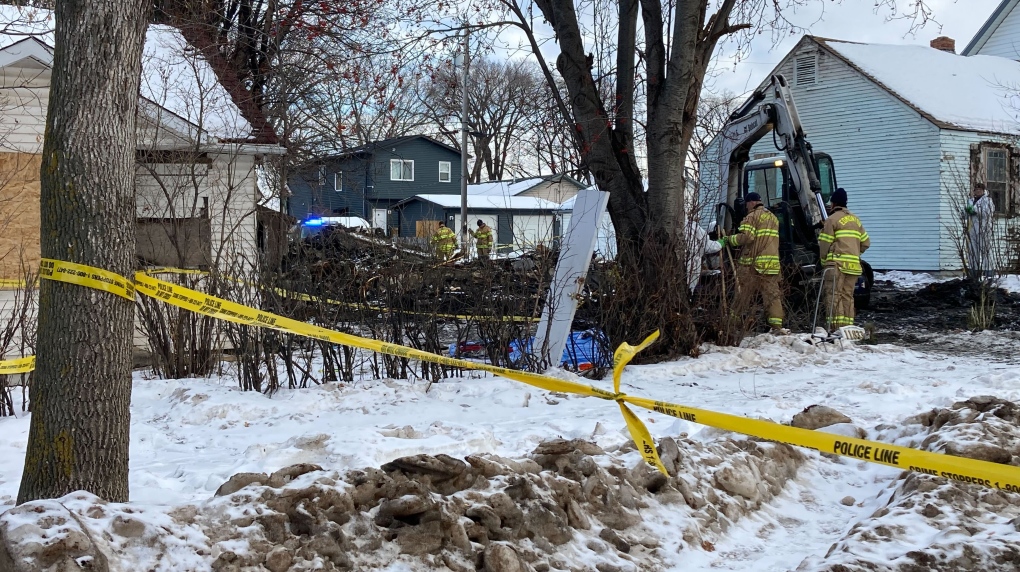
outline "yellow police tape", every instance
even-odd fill
[[[26,356],[26,357],[8,360],[0,360],[0,375],[9,375],[27,373],[35,369],[35,356]]]
[[[657,331],[636,346],[622,344],[614,353],[613,392],[568,380],[442,356],[393,344],[337,332],[221,299],[137,273],[135,279],[138,292],[199,313],[237,323],[268,328],[377,352],[468,369],[485,371],[543,389],[617,401],[638,450],[646,461],[665,473],[653,440],[645,425],[625,404],[630,404],[687,421],[747,435],[898,468],[1013,492],[1020,492],[1020,467],[993,463],[787,426],[768,421],[753,419],[624,394],[619,391],[622,371],[635,355],[658,338]],[[46,259],[52,270],[43,277],[108,290],[108,274],[89,267],[84,277],[77,271],[82,266]],[[91,275],[104,276],[102,281],[92,280]],[[57,271],[66,265],[67,271]]]

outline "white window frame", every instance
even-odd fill
[[[334,174],[334,190],[337,192],[343,192],[343,171],[339,171]]]
[[[439,161],[439,182],[448,183],[452,181],[452,162],[448,161]],[[444,173],[444,165],[446,169],[445,173],[446,178],[443,177]]]
[[[414,160],[394,159],[390,159],[390,181],[414,181]],[[410,167],[410,178],[403,178],[404,168],[409,165]],[[400,178],[394,178],[394,168],[398,166],[400,170]]]

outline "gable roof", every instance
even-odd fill
[[[510,181],[492,181],[467,185],[467,191],[469,195],[512,196],[516,196],[528,191],[543,183],[571,183],[579,189],[585,188],[584,184],[564,173],[560,173]]]
[[[559,205],[554,202],[535,197],[503,196],[467,195],[468,209],[511,210],[543,210],[552,211],[557,209]],[[461,208],[461,196],[457,194],[450,195],[446,194],[420,194],[398,202],[393,206],[398,207],[415,200],[421,200],[433,203],[445,209]]]
[[[422,139],[459,155],[461,151],[453,147],[431,137],[426,135],[407,135],[368,143],[357,147],[352,148],[340,153],[323,157],[327,160],[334,160],[357,155],[371,155],[376,151],[388,147],[392,148],[416,139]]]
[[[926,46],[867,44],[812,37],[808,37],[931,121],[939,127],[972,131],[1020,135],[1020,98],[1015,94],[1020,82],[1020,62],[993,56],[960,56]]]
[[[167,25],[151,25],[147,28],[143,50],[140,95],[144,99],[140,109],[160,124],[169,126],[185,135],[196,138],[202,135],[211,135],[222,140],[245,140],[252,135],[252,128],[219,81],[208,62],[191,47],[177,29]],[[0,9],[0,68],[16,64],[23,65],[27,59],[35,63],[31,66],[52,67],[54,36],[54,15],[49,10],[2,5]]]
[[[511,197],[527,191],[533,188],[544,181],[540,176],[531,178],[513,181],[491,181],[483,183],[471,184],[467,185],[467,194],[474,196],[496,196]]]
[[[1002,0],[996,8],[961,53],[963,56],[970,56],[976,54],[985,44],[1001,24],[1017,5],[1020,0]]]

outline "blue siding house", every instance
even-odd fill
[[[299,220],[317,216],[357,216],[368,220],[374,228],[381,228],[388,232],[401,227],[399,213],[392,208],[396,203],[418,194],[459,194],[461,183],[461,160],[460,151],[426,136],[418,135],[383,140],[359,147],[342,154],[321,158],[296,171],[288,180],[289,195],[287,201],[288,213]]]
[[[961,53],[966,56],[981,55],[997,56],[1012,59],[1020,59],[1020,12],[1017,8],[1020,0],[1003,0],[998,6]]]
[[[1011,225],[1018,211],[1020,153],[1016,143],[1020,130],[1020,107],[1012,103],[1010,86],[1020,85],[1020,63],[1003,57],[955,55],[952,40],[943,37],[932,42],[933,46],[865,44],[805,36],[772,72],[788,78],[807,137],[816,152],[828,153],[833,159],[838,184],[849,192],[849,208],[860,216],[871,237],[872,247],[865,256],[874,268],[927,271],[957,270],[962,266],[952,237],[961,231],[961,209],[974,183],[985,182],[995,201],[1000,227]],[[714,207],[726,193],[718,178],[719,141],[713,141],[700,156],[700,204],[705,205],[701,223],[706,226],[714,219]],[[767,136],[751,149],[751,159],[782,154]]]

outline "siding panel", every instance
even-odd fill
[[[1014,59],[1020,59],[1020,11],[1015,6],[994,31],[982,47],[973,55],[983,55],[996,56]]]

